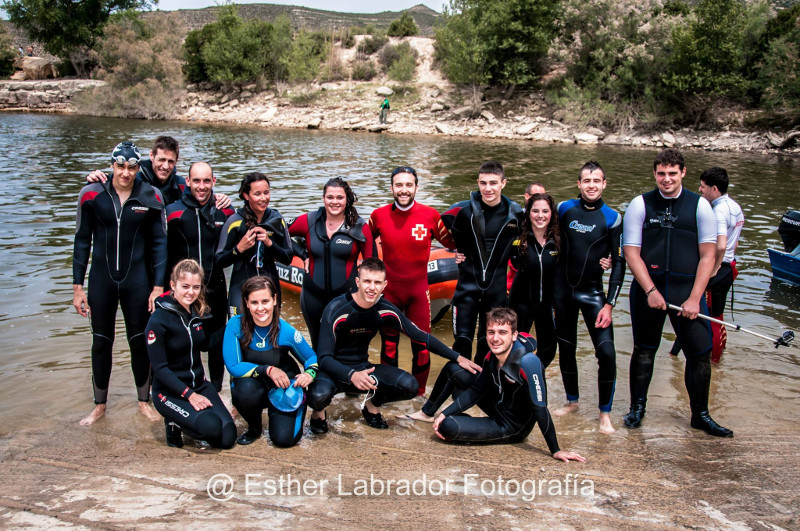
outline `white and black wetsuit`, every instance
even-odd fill
[[[230,414],[211,383],[206,381],[201,358],[201,349],[205,347],[206,337],[204,330],[204,320],[194,312],[190,313],[170,295],[165,295],[156,300],[156,309],[147,324],[147,348],[154,375],[152,386],[153,401],[157,410],[165,419],[165,423],[174,422],[193,438],[206,441],[212,446],[220,448],[232,448],[236,439],[236,428]],[[211,400],[212,406],[198,411],[190,404],[189,399],[193,393],[198,393]]]
[[[676,198],[664,198],[657,188],[635,199],[630,203],[624,219],[624,246],[639,247],[641,257],[655,286],[668,304],[680,306],[690,297],[700,260],[699,243],[716,243],[716,219],[709,203],[697,194],[683,188]],[[685,381],[693,414],[707,411],[711,373],[710,365],[711,329],[705,320],[682,317],[674,310],[658,310],[650,307],[644,290],[635,279],[631,284],[630,305],[634,350],[631,359],[630,373],[631,399],[645,404],[653,370],[653,361],[660,342],[664,323],[668,315],[686,357]],[[704,296],[700,302],[700,313],[708,315]]]
[[[88,298],[93,337],[91,351],[95,404],[106,404],[112,365],[112,347],[114,342],[117,307],[122,309],[131,356],[131,364],[139,401],[149,401],[150,367],[144,333],[150,315],[148,309],[149,296],[155,284],[161,286],[165,276],[167,240],[163,198],[155,188],[137,179],[128,199],[122,204],[110,180],[105,183],[94,183],[84,186],[79,195],[73,261],[73,285],[83,285],[91,254],[92,267],[89,273]]]
[[[495,444],[520,442],[526,438],[537,423],[551,453],[559,452],[559,448],[555,429],[547,407],[547,393],[543,367],[540,360],[533,352],[535,344],[520,336],[515,342],[504,364],[500,368],[498,360],[490,351],[484,359],[483,369],[472,386],[460,395],[443,413],[445,417],[439,426],[439,432],[448,441],[467,444]],[[472,417],[464,413],[476,404],[488,417]]]
[[[563,202],[558,205],[559,224],[561,232],[561,245],[559,261],[555,282],[554,305],[559,352],[559,364],[568,402],[579,400],[578,373],[576,355],[578,313],[582,313],[595,349],[595,355],[598,361],[598,406],[601,412],[611,412],[616,380],[616,357],[612,324],[605,328],[598,328],[594,326],[599,313],[606,303],[615,306],[622,284],[625,271],[625,263],[622,254],[622,217],[600,199],[592,204],[578,198]],[[599,260],[610,255],[612,263],[608,292],[604,294],[603,273]]]

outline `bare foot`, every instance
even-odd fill
[[[234,418],[234,421],[238,413],[237,409],[233,406],[232,406],[229,412],[233,420]]]
[[[613,427],[611,422],[609,413],[600,413],[599,418],[600,416],[600,425],[599,430],[601,433],[608,434],[614,433],[616,431]]]
[[[575,402],[569,402],[564,406],[552,412],[552,415],[557,416],[564,416],[576,412],[579,408],[579,404],[576,400]]]
[[[139,411],[147,417],[147,419],[153,422],[160,420],[162,418],[152,406],[149,402],[142,402],[140,401],[138,405]]]
[[[83,426],[89,426],[93,424],[98,420],[104,416],[106,411],[106,404],[97,404],[91,413],[80,421],[79,424]]]
[[[397,419],[411,420],[431,423],[434,421],[434,417],[429,416],[421,410],[410,414],[397,415]]]

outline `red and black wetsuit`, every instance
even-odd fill
[[[172,270],[177,263],[186,258],[192,258],[200,263],[204,271],[205,296],[212,313],[205,321],[205,331],[208,338],[208,362],[211,381],[218,393],[221,389],[224,372],[224,364],[222,356],[222,340],[227,319],[227,298],[226,281],[223,270],[215,261],[215,253],[226,219],[234,213],[232,209],[217,210],[212,195],[205,205],[200,205],[192,194],[184,194],[180,199],[168,205],[166,210],[168,231],[167,260],[166,276],[164,285],[168,287]]]
[[[538,357],[534,355],[535,343],[519,335],[501,368],[496,357],[489,352],[484,359],[482,370],[471,387],[461,394],[442,413],[445,417],[439,426],[439,433],[448,441],[466,444],[496,444],[521,442],[528,436],[534,425],[538,423],[542,434],[552,454],[559,452],[559,448],[555,429],[547,407],[547,393],[543,367]],[[488,417],[473,417],[463,413],[476,404]]]
[[[183,195],[186,190],[186,184],[185,179],[177,174],[176,169],[171,173],[166,182],[161,183],[156,176],[152,166],[152,160],[143,158],[140,162],[140,169],[136,176],[137,179],[149,184],[158,189],[162,194],[164,201],[167,205],[179,200]]]
[[[440,215],[434,208],[414,202],[410,207],[403,209],[395,203],[378,208],[371,214],[369,223],[373,236],[380,239],[383,260],[387,268],[386,276],[387,284],[383,296],[398,307],[423,332],[430,332],[430,301],[427,272],[431,243],[434,238],[447,248],[455,249],[455,244]],[[424,393],[430,369],[430,356],[424,344],[412,341],[412,373],[419,383],[419,395]],[[384,333],[381,354],[381,363],[398,366],[397,347],[400,335]]]
[[[154,285],[153,275],[160,287],[165,276],[167,239],[163,200],[159,191],[144,182],[136,180],[129,197],[122,205],[110,179],[105,183],[94,183],[84,186],[78,198],[76,235],[74,240],[73,285],[83,285],[91,253],[92,266],[89,275],[88,298],[93,336],[92,347],[92,366],[95,404],[106,404],[112,364],[112,354],[117,306],[122,308],[131,354],[131,363],[139,401],[149,401],[150,365],[143,331],[149,319],[148,300]]]
[[[165,419],[165,423],[175,422],[195,439],[206,441],[214,447],[232,448],[236,439],[236,428],[230,414],[211,383],[206,381],[201,358],[201,350],[205,345],[207,337],[204,332],[204,319],[194,312],[190,313],[170,295],[165,295],[156,300],[156,309],[147,324],[147,348],[154,375],[152,386],[153,400],[156,408]],[[198,411],[189,403],[189,397],[196,392],[211,400],[212,406]]]
[[[270,277],[277,287],[279,280],[275,261],[285,264],[290,264],[293,255],[290,240],[284,219],[277,210],[267,208],[258,226],[264,228],[273,244],[268,247],[260,241],[243,253],[237,252],[236,247],[249,229],[245,223],[245,211],[250,206],[244,205],[228,218],[223,228],[216,253],[217,267],[223,268],[233,265],[229,289],[228,305],[230,316],[241,314],[242,295],[241,288],[245,281],[251,277],[260,275]]]
[[[518,204],[502,195],[500,203],[493,208],[483,203],[479,192],[473,192],[469,200],[457,203],[442,215],[443,222],[450,231],[459,252],[464,254],[466,258],[459,266],[459,276],[453,299],[453,328],[455,339],[453,349],[471,360],[472,354],[472,342],[477,321],[479,350],[485,352],[485,315],[491,308],[507,306],[507,264],[515,241],[518,236],[519,224],[518,217],[522,210]]]
[[[339,295],[354,288],[358,257],[367,258],[373,256],[373,238],[369,227],[360,216],[353,227],[341,226],[329,239],[326,228],[326,213],[324,207],[320,207],[316,212],[301,215],[289,225],[289,236],[304,238],[306,247],[299,254],[302,259],[309,258],[309,273],[303,275],[303,285],[300,299],[302,312],[311,337],[312,347],[316,350],[323,311],[329,302]]]
[[[309,389],[308,402],[313,409],[319,411],[325,409],[335,394],[341,391],[364,393],[351,383],[351,377],[354,372],[374,367],[372,374],[379,381],[372,403],[378,407],[389,402],[410,399],[417,396],[418,386],[416,379],[401,369],[388,365],[374,365],[369,362],[368,352],[370,343],[381,329],[389,329],[406,335],[411,339],[425,344],[430,351],[452,361],[458,359],[458,354],[433,336],[417,328],[396,306],[381,297],[371,308],[361,308],[349,292],[335,298],[325,309],[320,330],[318,355],[321,372],[317,376],[314,387]]]

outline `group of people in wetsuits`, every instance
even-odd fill
[[[179,147],[172,137],[158,137],[147,161],[130,141],[119,144],[112,153],[112,175],[94,171],[79,196],[73,272],[74,306],[92,321],[92,364],[95,410],[80,423],[90,425],[105,415],[117,304],[123,310],[141,411],[154,421],[158,417],[148,404],[151,392],[157,411],[165,419],[167,443],[182,447],[184,433],[220,448],[252,443],[263,436],[262,413],[267,408],[269,440],[281,448],[296,444],[302,436],[307,407],[311,407],[310,431],[316,435],[328,432],[326,409],[337,392],[367,394],[360,406],[364,421],[373,428],[389,427],[379,408],[386,403],[411,399],[426,392],[431,352],[447,359],[422,410],[400,418],[432,422],[435,433],[445,440],[462,443],[498,443],[523,441],[537,422],[555,459],[584,461],[577,453],[560,450],[547,404],[544,370],[558,353],[568,403],[554,414],[576,411],[579,398],[576,352],[578,311],[583,314],[598,360],[600,432],[614,432],[610,418],[616,380],[616,362],[611,315],[622,285],[626,261],[634,275],[630,300],[635,345],[631,361],[631,407],[624,424],[631,429],[640,426],[664,319],[669,316],[687,358],[686,381],[692,412],[691,425],[712,435],[732,436],[707,414],[712,329],[696,315],[707,312],[704,294],[716,264],[717,224],[708,201],[682,187],[686,166],[679,152],[665,149],[654,162],[656,189],[633,200],[624,219],[601,200],[607,177],[599,163],[590,160],[578,173],[579,198],[556,204],[541,186],[529,185],[524,209],[501,193],[507,182],[502,164],[486,161],[478,170],[478,190],[443,213],[415,201],[419,180],[415,169],[400,165],[389,175],[394,203],[376,209],[367,221],[357,215],[356,195],[342,178],[331,178],[323,188],[323,207],[288,222],[270,205],[270,178],[257,171],[244,176],[238,192],[245,205],[233,212],[229,198],[213,191],[216,180],[208,162],[193,163],[185,180],[175,173]],[[427,267],[432,239],[457,252],[459,275],[452,302],[454,343],[452,349],[431,335]],[[301,305],[311,342],[280,317],[281,297],[276,261],[287,265],[295,254],[305,261]],[[232,403],[249,427],[238,438],[233,418],[220,399],[224,368],[229,371]],[[411,375],[397,367],[399,333],[410,337],[413,357]],[[382,337],[381,364],[369,362],[368,345],[379,332]],[[477,404],[487,417],[471,417],[465,412]],[[91,253],[88,297],[82,287]],[[208,382],[199,352],[208,351]],[[222,269],[233,266],[228,290]],[[611,270],[607,292],[602,278],[605,269]],[[683,308],[680,312],[667,309],[667,301]],[[436,415],[450,397],[454,403]],[[536,339],[527,334],[534,324]]]

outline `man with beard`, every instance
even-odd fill
[[[418,187],[418,177],[415,169],[407,166],[399,166],[391,172],[391,185],[394,203],[378,208],[371,214],[369,222],[370,228],[376,239],[380,237],[383,260],[386,266],[387,285],[383,296],[395,305],[423,332],[430,333],[430,299],[428,287],[427,272],[431,243],[434,238],[447,248],[454,249],[455,245],[438,212],[433,208],[416,202],[415,197]],[[430,368],[429,352],[423,343],[412,341],[412,374],[417,380],[419,386],[418,395],[422,395],[425,391]],[[397,367],[398,363],[397,353],[399,333],[387,331],[382,334],[381,363]]]

